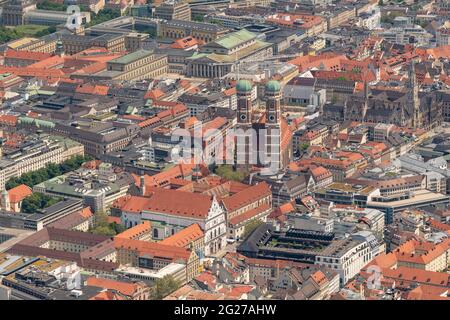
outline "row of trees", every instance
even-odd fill
[[[37,8],[42,10],[59,11],[67,11],[68,5],[63,3],[54,2],[49,0],[45,0],[37,4]],[[87,6],[83,5],[77,4],[80,8],[81,11],[89,11],[89,9]]]
[[[24,174],[19,177],[14,177],[8,180],[5,187],[8,190],[22,184],[28,185],[31,189],[34,186],[47,180],[66,173],[75,170],[79,168],[83,163],[92,159],[92,157],[88,156],[82,156],[78,155],[71,158],[60,164],[50,163],[45,167],[35,171],[29,172]]]
[[[118,10],[108,9],[102,9],[104,10],[100,10],[97,14],[91,12],[91,20],[89,24],[88,23],[88,27],[96,25],[113,19],[117,18],[121,16],[120,12]]]
[[[0,43],[4,43],[22,38],[31,35],[18,28],[12,28],[0,27]],[[47,35],[56,31],[56,27],[52,26],[48,27],[33,34],[31,36],[40,37]]]

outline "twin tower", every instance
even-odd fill
[[[236,144],[236,155],[238,167],[248,170],[254,167],[264,168],[268,174],[277,173],[283,166],[283,156],[284,152],[282,144],[282,134],[283,120],[281,114],[281,84],[277,81],[271,80],[265,86],[264,92],[266,104],[265,112],[259,113],[253,112],[252,105],[252,99],[254,88],[251,82],[247,80],[239,80],[236,87],[237,95],[237,116],[236,135],[237,139]]]

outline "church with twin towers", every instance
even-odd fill
[[[248,80],[239,80],[236,87],[237,95],[237,114],[236,137],[236,161],[238,168],[245,170],[261,169],[261,173],[273,174],[278,172],[284,168],[290,163],[292,156],[292,132],[287,122],[283,117],[281,108],[282,98],[281,84],[277,81],[273,80],[267,82],[264,87],[263,94],[261,98],[263,108],[257,108],[253,105],[254,89],[254,85]]]

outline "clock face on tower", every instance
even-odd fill
[[[244,121],[248,118],[247,117],[245,114],[241,114],[240,117],[241,120]]]
[[[270,115],[269,117],[269,121],[274,121],[275,120],[275,116],[274,115]]]

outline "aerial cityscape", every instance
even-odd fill
[[[264,301],[263,309],[226,309],[225,314],[274,313],[277,300],[450,300],[450,0],[0,0],[0,300],[86,300],[245,301]],[[174,311],[174,315],[204,314],[222,311],[183,307]]]

